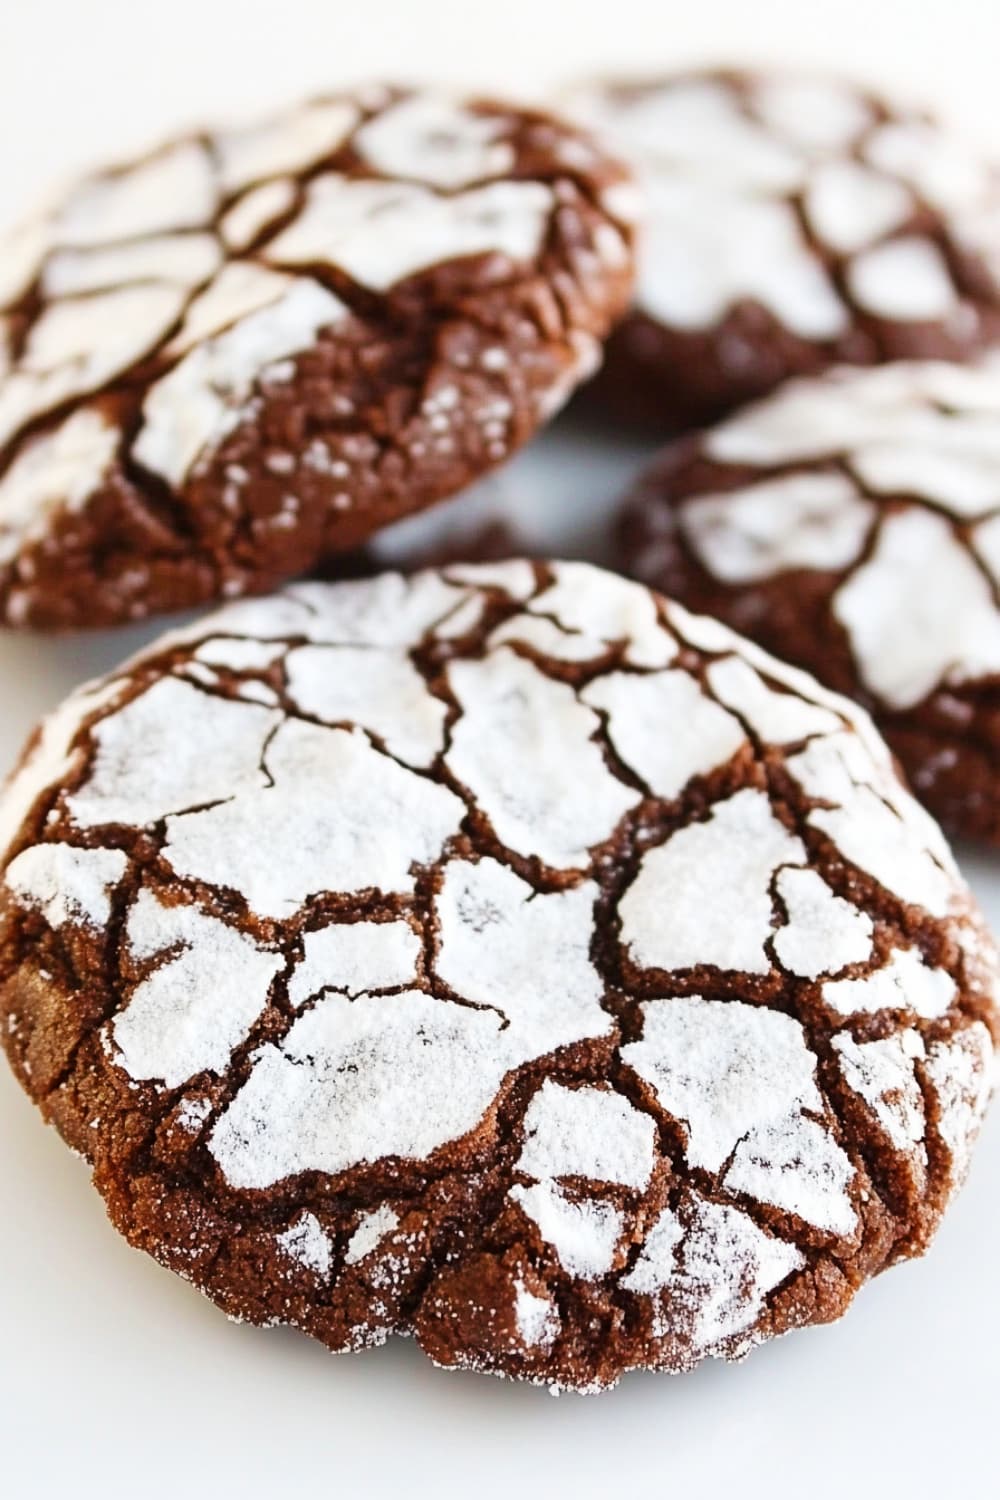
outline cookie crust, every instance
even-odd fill
[[[968,1159],[992,1079],[997,956],[936,828],[896,781],[885,750],[858,709],[642,587],[582,565],[515,561],[289,590],[265,602],[240,604],[161,641],[106,682],[77,694],[40,732],[0,804],[4,878],[0,923],[0,1021],[13,1070],[45,1115],[89,1162],[116,1228],[240,1319],[294,1324],[341,1351],[411,1332],[437,1362],[579,1390],[603,1389],[632,1367],[682,1371],[708,1355],[739,1358],[763,1338],[839,1316],[865,1278],[924,1249]]]

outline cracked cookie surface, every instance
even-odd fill
[[[506,458],[552,415],[599,360],[600,343],[627,301],[633,275],[626,172],[572,126],[502,102],[371,88],[312,102],[261,124],[177,139],[141,160],[83,181],[58,204],[0,242],[0,619],[41,628],[103,625],[264,589],[362,541],[380,526],[447,496]]]
[[[816,380],[795,382],[702,435],[668,448],[637,483],[626,503],[619,533],[623,568],[696,610],[709,612],[872,710],[920,798],[952,831],[1000,844],[1000,363],[992,359],[968,366],[905,362],[870,372],[836,371]]]
[[[1000,328],[1000,170],[975,148],[920,111],[898,107],[843,81],[792,73],[723,71],[674,75],[644,82],[582,86],[567,96],[567,107],[632,162],[645,186],[647,221],[632,312],[614,333],[595,390],[621,420],[638,420],[665,434],[708,420],[766,393],[788,376],[816,373],[840,361],[868,365],[900,358],[958,358],[994,343]]]
[[[637,585],[585,565],[513,561],[292,588],[268,600],[238,604],[160,641],[106,681],[79,691],[39,731],[1,801],[0,1013],[4,1042],[19,1081],[91,1167],[118,1230],[241,1319],[297,1325],[339,1351],[413,1332],[434,1361],[581,1390],[602,1389],[632,1367],[683,1370],[707,1355],[738,1357],[764,1338],[839,1315],[868,1276],[924,1249],[965,1168],[992,1082],[997,956],[936,826],[906,793],[863,712],[730,633]]]

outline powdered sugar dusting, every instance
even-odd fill
[[[956,538],[948,521],[928,511],[913,508],[883,520],[875,550],[836,593],[832,611],[848,632],[865,683],[887,706],[901,710],[921,701],[941,682],[955,684],[1000,673],[1000,616],[991,586],[965,544]]]
[[[561,1188],[549,1182],[540,1182],[527,1187],[519,1185],[512,1186],[509,1196],[535,1224],[543,1239],[552,1245],[563,1268],[571,1275],[587,1280],[605,1276],[613,1265],[624,1222],[622,1213],[610,1204],[592,1200],[577,1202],[567,1197]]]
[[[573,650],[567,652],[569,659],[586,660],[603,655],[611,645],[619,645],[626,661],[639,667],[659,667],[668,665],[677,654],[676,642],[659,621],[655,602],[648,590],[628,580],[618,578],[581,563],[565,563],[560,566],[553,582],[526,603],[528,612],[541,618],[551,617],[566,636],[580,638]],[[557,649],[552,654],[559,656],[564,654]]]
[[[423,1160],[443,1144],[474,1130],[491,1105],[506,1070],[498,1015],[410,990],[397,993],[388,1004],[384,997],[327,995],[297,1019],[282,1043],[261,1048],[249,1077],[212,1131],[209,1148],[230,1183],[237,1187],[264,1188],[302,1171],[336,1173],[390,1156]]]
[[[53,713],[42,722],[37,742],[29,755],[7,783],[0,809],[0,851],[7,851],[42,793],[64,781],[83,756],[71,748],[88,716],[113,703],[120,696],[121,684],[113,680],[102,684],[87,685],[73,694]]]
[[[316,1216],[308,1212],[303,1214],[286,1229],[276,1236],[278,1246],[290,1260],[324,1278],[329,1275],[332,1262],[332,1245]]]
[[[730,584],[753,582],[798,568],[846,566],[857,559],[874,516],[874,508],[860,496],[855,485],[843,475],[822,473],[785,476],[760,482],[726,494],[700,496],[681,511],[680,528],[701,561],[711,573]]]
[[[735,713],[762,739],[771,744],[786,745],[820,734],[836,732],[843,723],[831,709],[804,700],[794,691],[779,692],[769,686],[747,661],[737,656],[727,656],[710,664],[707,673],[708,683],[715,697]]]
[[[345,99],[307,105],[293,113],[221,134],[216,139],[216,149],[221,165],[221,182],[228,192],[244,188],[254,182],[296,172],[308,167],[340,146],[357,122],[358,112],[354,103]]]
[[[860,682],[880,706],[895,712],[911,710],[937,691],[990,679],[1000,668],[1000,616],[995,599],[995,531],[1000,503],[1000,370],[992,356],[966,366],[932,362],[899,362],[872,370],[839,370],[814,380],[792,380],[771,397],[740,412],[705,435],[701,448],[709,460],[761,469],[762,478],[723,494],[693,494],[678,503],[677,524],[700,564],[716,579],[737,589],[765,582],[798,567],[831,574],[830,624],[846,634]]]
[[[6,869],[3,879],[22,905],[38,910],[53,928],[70,922],[83,923],[101,930],[108,922],[111,912],[110,893],[122,878],[128,866],[127,856],[119,850],[77,848],[60,842],[30,846],[17,856]]]
[[[809,822],[829,835],[847,857],[902,900],[917,903],[936,915],[944,915],[955,900],[953,880],[937,847],[927,848],[925,823],[901,787],[889,779],[860,749],[858,741],[841,734],[815,741],[788,762],[788,769],[809,796],[830,805],[809,812]]]
[[[272,736],[263,757],[269,784],[258,784],[210,808],[169,818],[164,854],[177,873],[240,891],[252,909],[263,915],[283,916],[295,911],[313,892],[377,889],[404,892],[413,888],[412,866],[436,857],[444,841],[457,830],[466,809],[445,787],[426,784],[375,750],[361,731],[334,730],[286,719]],[[266,863],[260,859],[261,848],[269,850]]]
[[[934,1042],[927,1048],[926,1073],[938,1096],[937,1132],[952,1156],[952,1181],[960,1184],[966,1173],[972,1148],[996,1080],[996,1061],[990,1034],[982,1022],[975,1022],[948,1040]]]
[[[644,855],[636,878],[620,902],[623,943],[633,963],[642,968],[675,969],[705,964],[765,974],[771,966],[764,945],[772,930],[771,881],[782,864],[805,864],[806,854],[803,844],[774,817],[766,794],[746,789],[713,806],[709,820],[679,829],[667,842]],[[665,907],[672,911],[669,926],[661,918]]]
[[[685,1124],[687,1134],[686,1155],[689,1164],[717,1173],[732,1156],[724,1185],[779,1206],[820,1227],[844,1234],[853,1227],[855,1217],[848,1193],[854,1170],[827,1128],[808,1116],[825,1108],[815,1080],[816,1060],[797,1021],[780,1013],[734,1001],[712,1001],[698,996],[643,1003],[643,1040],[622,1047],[622,1059],[650,1084],[662,1108]]]
[[[288,695],[305,713],[331,724],[354,722],[383,739],[389,752],[407,763],[426,767],[444,746],[444,726],[448,706],[432,695],[409,659],[397,652],[379,652],[367,646],[330,648],[311,646],[292,651],[286,659]]]
[[[475,864],[459,861],[448,863],[435,905],[441,936],[435,971],[455,992],[480,1005],[494,1008],[505,1020],[504,1049],[518,1052],[518,1062],[588,1037],[606,1035],[612,1022],[599,1003],[604,989],[588,953],[597,888],[589,882],[564,891],[543,894],[495,860],[486,858]]]
[[[905,237],[867,250],[855,260],[848,273],[851,290],[861,307],[882,317],[899,320],[927,321],[945,319],[958,304],[958,295],[952,281],[947,261],[933,241],[917,237]]]
[[[354,141],[362,156],[385,176],[401,178],[411,177],[447,189],[458,189],[483,178],[502,175],[514,166],[514,154],[510,145],[501,139],[505,123],[496,116],[478,115],[445,96],[427,94],[402,99],[361,127]]]
[[[922,1143],[925,1129],[923,1097],[913,1067],[914,1060],[924,1056],[924,1044],[917,1031],[907,1030],[896,1035],[860,1044],[845,1032],[833,1038],[833,1045],[839,1056],[840,1066],[846,1082],[867,1104],[894,1146],[901,1151],[923,1155]]]
[[[520,263],[536,258],[554,203],[551,189],[539,181],[501,182],[444,197],[416,184],[349,178],[329,173],[310,182],[304,208],[292,225],[280,232],[266,247],[267,260],[280,267],[332,262],[365,286],[381,291],[437,263],[468,256],[494,254]]]
[[[146,825],[180,809],[223,801],[247,787],[262,786],[266,780],[260,768],[261,746],[280,721],[280,715],[264,708],[206,695],[190,684],[165,677],[119,711],[100,720],[92,732],[97,751],[90,777],[66,802],[76,823],[82,828],[115,823]],[[184,723],[184,738],[178,743],[175,727]],[[166,745],[173,745],[172,754],[161,754]]]
[[[707,775],[732,758],[747,740],[740,722],[704,694],[697,681],[684,671],[669,671],[644,677],[614,673],[594,680],[581,695],[586,704],[607,713],[609,738],[625,764],[641,778],[655,796],[675,798],[696,775]]]
[[[446,760],[454,775],[473,793],[501,840],[517,852],[535,854],[557,868],[589,863],[588,848],[610,837],[627,810],[639,801],[638,793],[613,777],[592,738],[599,724],[596,714],[582,704],[571,688],[542,674],[536,667],[503,648],[480,662],[463,661],[449,664],[448,681],[464,712],[453,732]]]
[[[515,1317],[517,1329],[524,1344],[530,1348],[550,1346],[558,1334],[560,1325],[558,1311],[552,1300],[532,1293],[520,1278],[515,1278]]]
[[[0,480],[0,565],[11,560],[26,542],[41,536],[61,509],[75,510],[102,483],[117,451],[119,436],[116,429],[108,425],[98,412],[85,408],[70,416],[51,432],[37,438],[25,446]]]
[[[693,1192],[688,1196],[684,1221],[667,1208],[648,1235],[645,1247],[631,1272],[621,1282],[627,1290],[662,1301],[662,1309],[653,1326],[660,1335],[687,1327],[695,1356],[710,1353],[751,1326],[763,1310],[766,1296],[806,1262],[796,1247],[763,1233],[745,1213],[733,1206],[712,1202]]]
[[[357,1225],[348,1243],[344,1259],[347,1266],[353,1265],[365,1259],[390,1234],[398,1227],[400,1222],[398,1214],[388,1205],[383,1204],[375,1210],[361,1215]]]
[[[815,980],[821,973],[836,972],[850,964],[868,960],[872,951],[873,922],[869,916],[833,892],[816,871],[788,868],[779,873],[775,887],[786,908],[788,921],[774,936],[774,950],[779,962],[792,973]],[[832,983],[824,986],[824,997],[837,990],[839,985]],[[850,985],[853,981],[842,981],[841,986]]]
[[[828,982],[822,986],[823,1002],[842,1015],[899,1009],[909,1010],[926,1019],[932,1019],[945,1015],[957,993],[955,980],[945,971],[927,965],[918,949],[894,949],[885,966],[863,977]]]
[[[568,1089],[546,1079],[532,1100],[524,1119],[525,1140],[517,1165],[519,1171],[538,1180],[559,1177],[583,1177],[641,1188],[647,1184],[654,1166],[655,1125],[651,1117],[641,1114],[621,1095],[594,1088]]]
[[[290,1002],[297,1007],[329,988],[353,995],[404,986],[414,981],[421,947],[420,938],[405,921],[376,923],[364,922],[332,925],[307,932],[304,937],[304,958],[294,969],[289,979],[288,992]]]
[[[111,1030],[121,1065],[132,1078],[160,1080],[172,1088],[205,1070],[220,1072],[228,1065],[232,1049],[243,1040],[266,1003],[270,983],[282,966],[281,955],[261,949],[245,935],[191,906],[163,906],[153,894],[143,890],[130,911],[127,927],[130,949],[137,959],[162,957],[162,961],[134,990],[127,1004],[113,1022]],[[214,976],[211,990],[204,985],[206,970]]]
[[[133,448],[140,461],[175,485],[182,482],[200,456],[238,424],[255,380],[273,363],[311,347],[320,329],[334,325],[347,315],[345,307],[330,291],[305,277],[295,283],[276,301],[247,315],[228,332],[194,348],[175,369],[152,386],[144,404],[145,421]]]
[[[599,356],[598,337],[629,271],[630,249],[612,221],[596,217],[580,192],[576,210],[560,205],[571,186],[548,181],[566,130],[553,124],[531,142],[536,178],[525,155],[530,119],[515,106],[469,104],[442,92],[385,92],[318,99],[264,122],[181,139],[135,163],[91,177],[0,244],[0,446],[7,445],[0,488],[0,566],[52,540],[61,511],[87,507],[108,483],[119,503],[133,486],[149,499],[137,465],[179,492],[212,467],[232,433],[278,401],[273,388],[298,376],[297,360],[358,321],[332,289],[346,277],[375,293],[392,293],[399,281],[472,257],[482,260],[482,282],[538,275],[558,291],[559,306],[541,335],[545,360],[506,346],[493,351],[511,364],[488,367],[498,389],[479,409],[455,414],[482,423],[484,454],[471,467],[502,458],[527,419],[566,397]],[[337,458],[319,435],[306,448],[335,508],[358,510],[353,484],[335,488]],[[554,265],[540,264],[553,226],[575,211],[582,222],[555,250]],[[599,184],[608,167],[595,151],[580,170]],[[403,377],[416,391],[437,372],[430,364]],[[81,404],[90,395],[103,400],[100,415]],[[422,455],[404,434],[407,464]],[[342,418],[348,396],[337,391],[333,410]],[[240,587],[232,569],[218,589]],[[443,345],[433,359],[451,363]],[[451,316],[467,316],[457,299]]]

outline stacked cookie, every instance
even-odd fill
[[[995,180],[930,126],[844,88],[725,74],[574,95],[598,134],[522,107],[390,89],[331,97],[254,128],[193,136],[85,183],[0,252],[0,604],[11,626],[109,624],[267,588],[314,568],[358,570],[348,555],[387,523],[462,489],[529,439],[609,353],[589,400],[657,416],[663,431],[732,409],[794,374],[810,376],[668,449],[632,495],[621,534],[636,582],[582,563],[461,561],[248,597],[169,635],[63,705],[35,734],[0,803],[0,1006],[6,1050],[22,1086],[83,1156],[120,1232],[243,1320],[298,1325],[338,1351],[412,1332],[434,1361],[579,1390],[603,1390],[631,1368],[678,1369],[841,1314],[865,1279],[925,1247],[964,1173],[992,1085],[1000,960],[940,830],[905,787],[864,706],[876,710],[918,793],[954,824],[995,837],[996,521],[1000,492],[1000,374],[987,353],[1000,324]],[[648,194],[633,307],[638,185]]]

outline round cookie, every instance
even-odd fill
[[[412,1332],[434,1361],[587,1391],[608,1386],[630,1367],[683,1370],[707,1355],[739,1357],[764,1338],[840,1315],[867,1276],[924,1248],[965,1169],[992,1079],[998,958],[936,827],[896,780],[886,750],[859,710],[730,634],[627,581],[583,565],[507,562],[299,588],[226,610],[160,642],[109,679],[75,694],[40,730],[1,803],[0,1032],[20,1082],[92,1169],[116,1227],[239,1319],[296,1325],[342,1351]]]
[[[57,205],[0,243],[0,621],[36,627],[100,626],[264,588],[361,542],[384,523],[433,503],[502,461],[544,423],[599,361],[600,341],[628,302],[633,272],[625,171],[568,124],[512,105],[385,89],[321,99],[258,126],[185,137],[138,161],[84,181]]]
[[[624,568],[696,609],[711,613],[870,708],[925,805],[953,831],[1000,845],[1000,363],[995,361],[969,367],[905,362],[874,371],[837,371],[815,380],[795,382],[717,427],[668,449],[638,482],[627,504],[620,535]]]
[[[838,361],[867,365],[900,358],[956,358],[989,345],[1000,334],[1000,171],[922,112],[900,109],[843,82],[797,74],[709,72],[674,75],[648,82],[593,84],[569,95],[569,108],[631,160],[645,182],[648,219],[633,310],[612,338],[595,393],[619,419],[644,423],[664,434],[711,419],[772,389],[787,376],[818,373]]]

